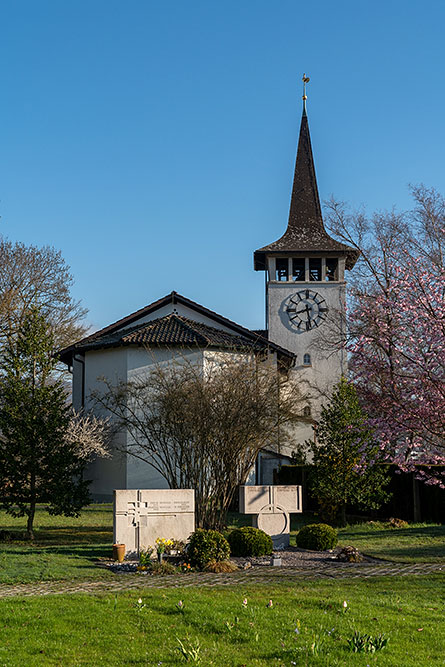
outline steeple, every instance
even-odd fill
[[[254,252],[254,264],[255,270],[264,270],[266,253],[299,253],[303,252],[311,254],[330,252],[335,252],[341,255],[346,255],[346,268],[352,268],[357,258],[357,252],[350,247],[331,238],[326,231],[324,226],[319,197],[313,156],[306,107],[306,84],[310,80],[304,74],[303,79],[304,86],[303,107],[290,206],[288,224],[286,231],[280,239]]]

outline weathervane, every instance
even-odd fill
[[[304,111],[306,111],[306,102],[307,98],[306,91],[306,85],[310,80],[311,79],[305,75],[307,74],[304,73],[302,78],[303,84],[303,98],[302,96],[304,107]]]

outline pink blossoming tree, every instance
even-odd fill
[[[350,352],[350,366],[352,377],[369,414],[387,460],[396,463],[404,470],[414,470],[429,483],[445,485],[445,475],[434,468],[422,469],[418,465],[445,464],[445,200],[434,190],[420,186],[412,189],[415,202],[414,211],[403,213],[376,214],[369,220],[363,213],[349,214],[344,205],[332,201],[328,204],[330,229],[342,240],[360,249],[361,255],[352,285],[348,319],[349,331],[347,345]]]

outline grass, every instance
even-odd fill
[[[0,664],[8,666],[27,665],[180,665],[186,662],[178,650],[180,639],[186,649],[195,649],[198,659],[195,664],[221,666],[264,666],[319,665],[364,667],[368,665],[415,667],[419,665],[445,665],[445,578],[441,575],[425,577],[303,582],[268,585],[264,584],[223,588],[150,589],[116,595],[60,595],[43,598],[17,598],[0,600]],[[374,654],[355,654],[348,651],[347,640],[355,630],[373,635],[383,633],[390,638],[387,648]],[[178,600],[183,600],[183,612],[177,608]],[[342,611],[344,599],[348,605],[347,612]],[[247,597],[247,607],[242,606],[243,597]],[[270,598],[273,602],[273,607],[266,607]],[[136,602],[140,595],[142,604]]]
[[[50,516],[42,504],[37,507],[34,524],[35,536],[35,543],[40,545],[65,544],[95,544],[112,543],[113,535],[113,504],[92,504],[84,509],[79,517]],[[14,531],[14,541],[22,541],[26,544],[26,518],[15,518],[0,510],[0,530]]]
[[[274,585],[259,583],[218,588],[187,587],[187,574],[183,577],[186,588],[147,590],[117,594],[73,595],[0,599],[0,664],[9,667],[20,665],[177,665],[186,663],[178,648],[181,642],[190,659],[195,650],[196,664],[222,666],[284,666],[299,665],[392,666],[445,665],[445,575],[401,577],[306,582],[286,577]],[[96,559],[110,555],[112,539],[112,509],[110,505],[93,505],[84,510],[79,518],[51,517],[40,506],[36,519],[36,540],[32,545],[24,539],[24,521],[0,512],[0,530],[14,531],[14,541],[0,543],[0,584],[52,580],[80,580],[113,578],[112,574],[96,567]],[[362,523],[339,530],[340,544],[354,544],[363,552],[393,560],[445,562],[445,526],[416,524],[400,529],[391,529],[385,524]],[[355,630],[375,636],[382,632],[389,637],[388,647],[374,654],[356,654],[348,651],[347,642]],[[292,535],[302,524],[314,521],[314,517],[293,515]],[[231,526],[250,523],[250,517],[231,515]],[[182,612],[176,606],[180,599],[185,604]],[[343,600],[348,602],[347,612],[343,613]],[[248,600],[246,609],[241,603],[244,597]],[[266,607],[270,598],[274,606]]]
[[[25,535],[25,519],[12,517],[4,512],[0,512],[0,530],[13,531],[13,541],[0,543],[0,584],[27,583],[51,580],[71,580],[105,579],[114,577],[111,573],[96,566],[97,559],[110,556],[113,535],[112,528],[112,505],[92,505],[84,509],[80,517],[50,516],[41,505],[37,509],[35,523],[35,541],[30,544]]]
[[[31,545],[25,538],[25,520],[14,518],[0,511],[0,530],[14,531],[13,542],[0,542],[0,584],[28,583],[37,581],[105,579],[113,577],[111,573],[96,566],[97,559],[110,556],[112,540],[112,506],[108,504],[87,507],[78,518],[56,517],[48,515],[42,506],[37,509],[35,524],[36,539]],[[380,523],[362,523],[339,530],[339,542],[344,545],[349,544],[356,546],[362,552],[378,557],[401,562],[445,562],[445,526],[426,524],[411,524],[408,528],[394,529]],[[314,521],[314,515],[292,515],[291,544],[298,529],[305,523]],[[244,525],[251,523],[251,516],[231,514],[228,521],[231,526]]]
[[[437,525],[420,523],[410,524],[408,528],[390,528],[386,523],[374,522],[353,525],[339,530],[339,543],[343,545],[351,545],[356,547],[362,552],[376,557],[394,561],[411,563],[418,562],[445,562],[445,525]]]

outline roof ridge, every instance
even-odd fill
[[[194,336],[200,339],[206,343],[206,345],[209,345],[210,343],[209,339],[200,332],[196,330],[193,326],[190,326],[189,322],[194,322],[193,320],[189,320],[189,319],[182,316],[176,315],[177,317],[183,319],[182,323],[185,328],[189,331],[193,332]],[[203,325],[208,327],[213,329],[214,328],[207,325]],[[216,331],[220,331],[222,330],[215,329]],[[197,323],[200,324],[202,323]]]
[[[111,341],[107,342],[106,337],[114,334],[127,336],[136,335],[135,332],[150,328],[163,319],[175,317],[182,322],[186,320],[195,324],[194,326],[204,327],[225,336],[231,336],[241,342],[255,344],[263,343],[280,354],[292,357],[296,356],[285,348],[264,338],[257,333],[238,324],[175,292],[173,292],[141,309],[87,336],[73,344],[59,351],[59,358],[64,362],[70,365],[74,354],[79,350],[93,346],[101,340],[105,339],[106,344],[115,344]],[[225,327],[228,331],[184,316],[174,312],[170,312],[160,317],[131,326],[132,323],[143,317],[155,312],[165,306],[171,305],[172,301],[181,304],[214,322]],[[204,332],[195,328],[194,333],[204,339]],[[206,344],[212,344],[206,337]]]

